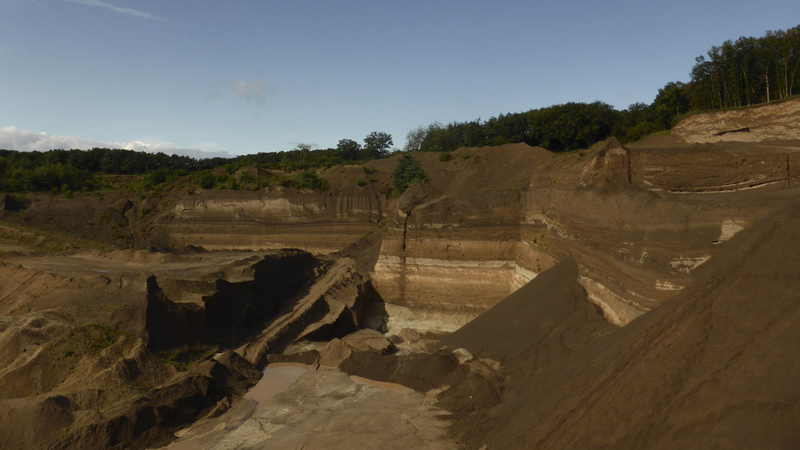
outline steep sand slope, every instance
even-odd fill
[[[607,336],[590,343],[551,368],[533,373],[518,372],[519,377],[500,405],[476,420],[458,424],[454,430],[471,449],[486,443],[490,449],[517,448],[796,448],[800,443],[800,356],[795,345],[800,341],[800,276],[800,209],[794,203],[780,213],[757,224],[728,243],[712,263],[700,270],[698,282],[664,305]],[[539,359],[539,347],[532,347],[517,357],[517,347],[503,348],[503,336],[474,326],[476,332],[467,343],[475,348],[483,348],[500,357],[508,355],[521,359]],[[530,320],[532,324],[553,319],[549,316],[517,318],[506,315],[506,322]]]
[[[526,376],[549,366],[595,339],[608,334],[615,328],[603,319],[601,310],[588,300],[586,292],[578,282],[578,269],[574,260],[567,259],[545,272],[475,319],[439,342],[450,349],[465,348],[475,356],[491,358],[501,363],[512,377]]]

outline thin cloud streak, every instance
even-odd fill
[[[125,7],[119,7],[109,3],[99,0],[62,0],[66,2],[85,6],[100,7],[105,8],[118,13],[144,19],[161,21],[166,22],[172,22],[171,20],[154,15],[147,12]]]
[[[45,10],[49,11],[49,7],[48,9],[47,7],[36,0],[31,0],[29,1],[36,5]]]
[[[240,97],[248,103],[253,102],[259,106],[264,106],[266,103],[266,97],[273,91],[268,81],[255,81],[245,78],[240,79],[231,79],[223,80],[219,83],[214,83],[209,86],[210,90],[209,94],[205,95],[205,100],[212,100],[229,94],[231,89]]]
[[[228,152],[195,148],[182,147],[174,143],[157,140],[141,140],[126,142],[102,142],[74,136],[65,136],[53,135],[43,132],[34,132],[18,129],[15,125],[0,127],[0,149],[24,151],[48,151],[54,149],[78,149],[107,148],[122,149],[154,153],[162,152],[168,154],[176,154],[198,158],[225,157],[231,156]],[[215,144],[206,144],[211,148]]]

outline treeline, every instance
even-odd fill
[[[455,122],[445,125],[437,123],[411,130],[407,136],[406,151],[451,151],[463,146],[478,147],[523,142],[533,146],[541,146],[554,151],[559,151],[585,147],[611,134],[617,113],[610,105],[601,102],[590,103],[571,103],[533,110],[523,113],[515,113],[493,117],[486,121]]]
[[[160,153],[155,154],[121,149],[96,148],[89,150],[53,150],[45,152],[23,152],[12,150],[0,150],[0,192],[33,192],[50,191],[54,193],[69,193],[107,187],[98,176],[105,175],[142,175],[140,179],[126,187],[137,190],[149,190],[162,184],[174,182],[191,174],[191,182],[200,187],[220,187],[237,188],[242,184],[250,188],[257,185],[254,181],[246,179],[241,183],[228,177],[240,168],[252,166],[264,170],[279,170],[287,172],[304,171],[296,176],[288,177],[272,174],[257,182],[263,186],[274,185],[291,186],[302,188],[323,189],[324,184],[310,169],[357,163],[387,156],[393,142],[390,134],[375,131],[364,138],[364,146],[350,139],[341,139],[336,148],[312,150],[310,145],[300,143],[295,150],[280,152],[266,152],[229,158],[218,157],[203,159]],[[210,171],[223,166],[224,172],[211,175]]]
[[[232,158],[224,162],[229,167],[257,166],[266,169],[287,171],[304,170],[312,168],[325,168],[338,165],[359,163],[388,156],[393,140],[390,134],[376,131],[369,134],[363,141],[363,145],[351,139],[341,139],[335,148],[312,150],[309,144],[300,144],[293,150],[281,152],[264,152]]]
[[[62,192],[93,190],[102,185],[96,176],[104,174],[123,175],[140,175],[158,173],[166,176],[183,175],[196,171],[217,167],[227,161],[224,157],[198,160],[190,157],[160,153],[155,154],[119,149],[95,148],[90,150],[60,150],[23,152],[11,150],[0,150],[0,190],[7,192],[57,191]]]
[[[623,142],[635,141],[649,134],[670,129],[685,113],[751,105],[789,97],[800,93],[800,78],[797,74],[800,63],[800,25],[787,31],[770,31],[762,38],[744,37],[715,46],[706,55],[697,58],[688,83],[670,82],[660,89],[652,104],[636,103],[621,112],[602,102],[586,103],[570,103],[493,117],[484,121],[453,122],[444,126],[438,122],[408,131],[404,151],[451,151],[463,146],[476,147],[524,142],[533,146],[541,146],[555,152],[586,148],[613,135]]]
[[[689,83],[671,82],[662,87],[651,104],[635,103],[620,112],[604,102],[584,103],[569,103],[465,122],[435,123],[409,131],[404,150],[448,152],[463,146],[478,147],[523,142],[558,152],[586,148],[613,135],[623,142],[631,142],[653,133],[670,129],[685,113],[744,106],[790,97],[800,92],[800,26],[785,31],[769,31],[762,38],[744,37],[715,46],[706,55],[696,58]],[[318,188],[325,187],[314,175],[313,169],[363,162],[387,156],[393,143],[391,135],[376,131],[363,138],[363,144],[350,139],[341,139],[335,148],[312,150],[310,145],[301,144],[291,151],[260,153],[230,158],[197,159],[185,156],[146,153],[127,150],[100,148],[88,150],[54,150],[46,152],[22,152],[0,149],[0,190],[7,192],[43,191],[66,192],[104,188],[96,175],[144,175],[132,188],[145,190],[192,175],[190,182],[199,186],[256,188],[274,184]],[[229,177],[242,167],[304,173],[290,178],[277,174],[264,175],[256,181]],[[221,166],[225,167],[225,173],[210,171]]]
[[[691,73],[691,82],[688,87],[688,94],[694,107],[699,110],[707,110],[751,105],[789,97],[800,92],[800,80],[797,75],[800,64],[800,26],[784,31],[768,31],[762,38],[748,37],[741,37],[734,42],[729,40],[718,46],[713,46],[706,56],[698,56]]]
[[[625,142],[633,141],[652,133],[671,128],[676,117],[689,111],[682,91],[685,85],[681,83],[670,83],[659,91],[659,95],[652,105],[637,103],[622,112],[603,102],[585,103],[570,103],[532,110],[522,113],[514,113],[493,117],[486,121],[454,122],[447,125],[436,123],[410,130],[404,150],[430,152],[452,151],[460,147],[480,147],[523,142],[533,146],[540,146],[556,152],[586,148],[613,135]]]

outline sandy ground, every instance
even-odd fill
[[[333,369],[307,370],[300,365],[280,365],[272,369],[268,368],[261,382],[229,411],[218,418],[181,432],[181,438],[166,448],[172,450],[211,450],[237,448],[260,449],[388,449],[416,449],[445,450],[458,448],[446,435],[446,423],[439,419],[446,412],[432,405],[432,400],[410,389],[395,384],[375,382],[359,377],[352,377]],[[293,378],[297,380],[287,387]]]

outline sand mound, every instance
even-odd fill
[[[557,365],[517,379],[502,403],[479,419],[460,424],[453,430],[476,448],[485,442],[492,448],[794,448],[800,443],[800,358],[793,343],[800,342],[800,304],[795,293],[800,292],[800,256],[796,243],[800,241],[800,216],[796,205],[784,213],[737,235],[714,262],[703,268],[699,282],[654,311],[568,355]],[[489,351],[502,352],[492,335],[475,335],[469,345]],[[519,353],[521,359],[541,359],[541,346],[532,346]]]
[[[509,373],[516,377],[529,375],[539,369],[550,365],[592,340],[609,333],[614,327],[603,319],[602,311],[588,300],[586,293],[578,281],[578,269],[574,260],[567,259],[544,272],[520,289],[457,331],[443,339],[440,344],[451,349],[464,348],[476,356],[491,358],[501,363]]]

